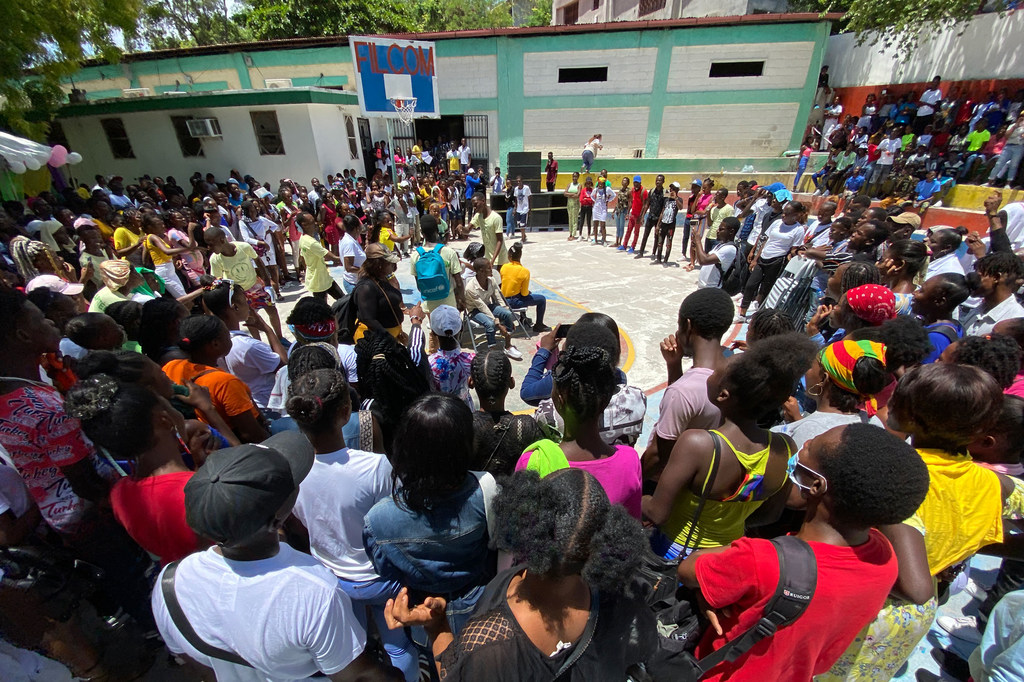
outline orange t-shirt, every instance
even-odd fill
[[[163,371],[173,382],[183,385],[189,380],[208,389],[215,409],[225,420],[248,411],[258,418],[260,413],[253,402],[249,388],[242,380],[223,370],[196,363],[183,359],[174,359],[163,365]]]

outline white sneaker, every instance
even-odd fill
[[[980,601],[985,601],[988,595],[986,589],[972,579],[969,579],[964,589],[964,591],[974,599]]]
[[[753,316],[754,313],[758,311],[759,305],[757,301],[752,301],[747,310],[746,316],[748,319]]]
[[[511,359],[516,360],[521,360],[523,357],[520,351],[513,346],[509,346],[504,349],[504,354]]]
[[[939,626],[952,636],[965,642],[976,644],[980,644],[982,635],[978,627],[978,622],[977,617],[973,616],[954,617],[948,616],[940,616],[936,621]]]
[[[733,324],[742,324],[746,322],[746,318],[744,316],[740,315],[736,315],[733,320]]]

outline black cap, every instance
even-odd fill
[[[272,518],[295,491],[311,469],[314,461],[314,449],[306,437],[298,431],[287,431],[273,436],[260,444],[247,444],[213,452],[185,486],[186,519],[190,527],[199,535],[223,545],[232,545],[248,539],[264,530]]]

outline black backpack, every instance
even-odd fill
[[[741,271],[738,266],[742,256],[743,252],[740,241],[728,242],[736,248],[736,254],[734,259],[728,270],[723,271],[720,261],[714,265],[720,274],[720,288],[732,297],[741,291],[742,285]]]
[[[696,602],[696,595],[685,588],[679,588],[673,596],[653,604],[659,633],[660,646],[667,653],[687,657],[692,668],[692,675],[679,679],[698,680],[721,663],[735,661],[752,649],[758,642],[775,634],[778,629],[794,622],[803,614],[814,595],[817,577],[817,566],[813,551],[806,542],[794,536],[783,536],[771,540],[778,556],[780,577],[773,596],[766,605],[758,622],[714,652],[698,660],[691,654],[701,637],[706,625]],[[649,682],[654,679],[641,663],[628,670],[628,680],[635,682]]]
[[[338,344],[351,345],[355,342],[353,337],[356,330],[357,322],[357,314],[356,301],[354,300],[355,288],[352,293],[347,294],[333,303],[331,309],[337,324]],[[355,286],[358,288],[359,284]]]

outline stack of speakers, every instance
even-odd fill
[[[505,174],[508,181],[514,184],[517,177],[522,176],[524,184],[530,187],[535,195],[543,190],[541,152],[508,152],[508,167]]]

